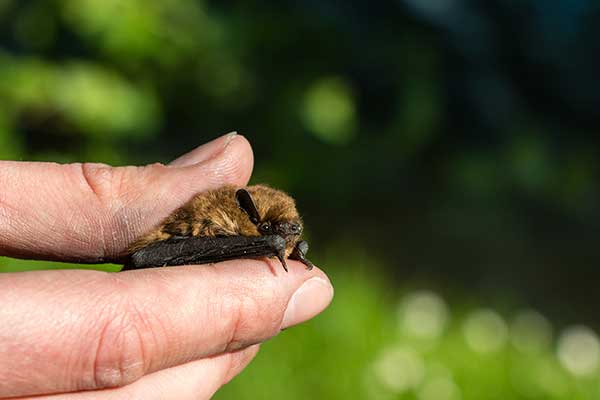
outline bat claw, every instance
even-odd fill
[[[277,257],[281,263],[285,271],[288,272],[288,270],[287,265],[285,259],[285,255],[281,253],[277,255]]]
[[[306,267],[306,270],[312,270],[314,266],[308,259],[301,260]]]

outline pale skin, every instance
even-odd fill
[[[308,271],[300,262],[288,261],[289,273],[285,273],[274,260],[232,260],[208,266],[169,267],[114,273],[81,270],[39,271],[0,274],[0,398],[78,399],[206,399],[246,367],[257,352],[259,344],[284,329],[310,319],[327,307],[334,293],[327,276],[318,268]],[[198,192],[228,184],[243,186],[249,179],[253,162],[251,147],[243,136],[225,135],[184,155],[167,165],[156,164],[143,167],[112,167],[96,164],[59,164],[0,161],[0,255],[49,260],[86,261],[118,260],[133,240],[154,226]]]

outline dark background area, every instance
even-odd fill
[[[220,134],[235,130],[245,135],[253,145],[256,161],[253,182],[264,182],[291,192],[296,198],[307,225],[315,261],[364,253],[391,292],[408,284],[432,288],[452,298],[484,304],[517,304],[537,308],[557,324],[583,323],[599,326],[600,258],[597,248],[600,229],[599,129],[600,123],[600,5],[592,0],[528,1],[407,0],[372,2],[279,1],[18,1],[0,0],[0,157],[7,159],[104,162],[114,164],[165,162]],[[342,276],[347,265],[333,263],[328,271]]]

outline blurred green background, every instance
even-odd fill
[[[599,283],[600,183],[599,157],[600,97],[600,3],[591,0],[521,1],[414,0],[335,2],[324,1],[60,0],[0,0],[0,158],[21,160],[96,161],[119,165],[167,161],[220,134],[237,129],[253,143],[256,162],[253,182],[265,182],[294,194],[307,225],[312,260],[329,273],[336,288],[335,302],[323,315],[268,342],[251,366],[217,395],[217,399],[407,399],[430,400],[511,399],[600,399]],[[0,271],[78,266],[1,258]]]

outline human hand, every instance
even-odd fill
[[[0,275],[0,398],[34,396],[38,399],[206,399],[247,365],[257,352],[259,343],[277,334],[281,329],[303,322],[321,312],[331,301],[333,290],[326,275],[316,267],[308,272],[302,264],[289,260],[289,274],[269,260],[236,260],[213,265],[159,268],[115,273],[79,270],[35,271]],[[120,261],[128,244],[154,226],[198,192],[228,184],[246,185],[253,164],[251,148],[243,136],[226,135],[194,150],[165,166],[157,164],[144,167],[110,167],[98,164],[61,165],[50,163],[0,162],[0,255],[27,258],[81,262]]]

